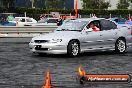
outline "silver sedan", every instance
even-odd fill
[[[44,53],[53,54],[67,54],[71,56],[76,56],[80,53],[90,51],[96,50],[94,51],[101,50],[99,51],[109,50],[113,50],[118,53],[124,53],[128,47],[132,45],[132,28],[126,25],[119,25],[109,20],[108,20],[101,18],[88,18],[86,19],[79,19],[72,21],[68,22],[57,28],[54,32],[47,34],[34,37],[29,44],[29,46],[31,50],[31,52],[40,54]],[[98,31],[93,31],[91,27],[90,29],[90,24],[93,24],[101,30]]]

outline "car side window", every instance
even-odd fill
[[[118,22],[126,22],[126,20],[122,18],[118,20],[120,21]]]
[[[117,26],[114,22],[110,21],[110,29],[117,29]]]
[[[113,22],[108,20],[101,20],[101,24],[102,30],[106,30],[117,29],[117,25]]]
[[[20,22],[25,22],[25,19],[21,19]]]
[[[59,19],[50,19],[46,22],[49,23],[57,23],[57,20]]]
[[[101,31],[101,28],[99,20],[93,20],[95,21],[91,21],[86,27],[87,29],[91,29],[94,33],[95,32]]]
[[[116,19],[113,21],[118,22],[119,22],[119,19]]]
[[[100,28],[100,24],[99,21],[94,21],[90,22],[87,26],[87,29],[90,28],[90,24],[94,24],[96,27]]]
[[[32,20],[30,19],[26,19],[27,22],[32,22]]]

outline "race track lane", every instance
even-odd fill
[[[41,88],[44,83],[45,83],[45,79],[46,71],[49,69],[51,73],[52,83],[55,87],[56,88],[132,88],[132,83],[125,84],[121,83],[115,84],[107,84],[109,83],[103,84],[104,83],[98,84],[85,84],[84,86],[80,86],[76,81],[76,77],[78,69],[78,68],[81,64],[86,70],[88,74],[128,74],[132,75],[132,49],[128,49],[128,53],[122,54],[115,54],[112,52],[98,52],[84,53],[79,56],[74,58],[70,58],[65,55],[46,55],[40,56],[34,55],[29,52],[28,43],[30,41],[26,41],[29,39],[22,39],[21,42],[18,38],[17,41],[8,39],[11,41],[9,43],[7,38],[7,40],[0,41],[0,88]]]

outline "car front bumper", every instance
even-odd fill
[[[54,54],[66,54],[67,52],[67,45],[63,45],[56,43],[39,43],[41,44],[37,43],[39,44],[35,43],[29,43],[29,47],[32,53],[41,53]],[[37,46],[38,48],[36,48]],[[39,46],[40,47],[38,47],[38,46]]]

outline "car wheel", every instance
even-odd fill
[[[78,55],[80,52],[80,48],[79,43],[75,40],[71,40],[73,41],[70,41],[68,45],[67,50],[68,55],[73,56],[73,57]]]
[[[126,43],[125,39],[120,38],[116,41],[115,46],[115,52],[118,53],[124,53],[126,50]]]

